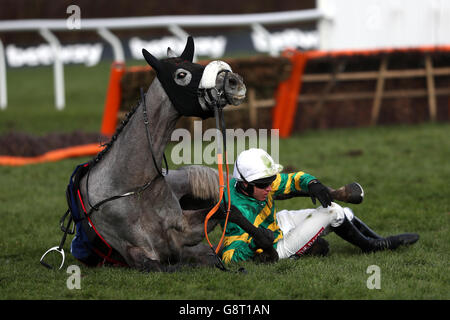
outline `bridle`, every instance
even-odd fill
[[[218,89],[214,86],[210,88],[199,88],[197,92],[198,96],[204,100],[207,108],[214,112],[218,108],[222,109],[224,107],[228,104],[233,104],[227,97],[225,88],[228,81],[229,77],[230,70],[222,69],[217,74],[217,78],[221,73],[225,73],[222,88]],[[223,105],[221,102],[221,97],[224,97],[226,102]],[[215,98],[213,92],[217,93]]]

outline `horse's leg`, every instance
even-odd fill
[[[182,253],[182,263],[186,263],[198,265],[209,266],[214,266],[218,262],[216,256],[212,250],[209,246],[203,243],[200,243],[196,245],[189,247],[184,247]]]
[[[146,271],[163,271],[163,265],[157,260],[152,259],[147,251],[141,247],[127,247],[127,260],[130,266],[139,270]]]
[[[179,270],[183,266],[179,264],[171,265],[162,264],[159,260],[153,259],[145,249],[141,247],[128,247],[127,251],[128,257],[127,261],[131,262],[130,267],[135,268],[144,272],[174,272]]]
[[[181,169],[169,170],[168,174],[165,176],[165,180],[174,194],[177,199],[180,199],[183,195],[192,193],[191,187],[187,170],[180,168]]]
[[[166,175],[165,180],[174,194],[176,198],[180,200],[180,203],[183,209],[196,209],[203,208],[214,205],[219,200],[219,183],[217,171],[208,167],[193,165],[174,170],[170,170],[168,175]]]
[[[118,200],[113,203],[105,204],[102,212],[104,219],[98,219],[96,225],[101,227],[102,231],[110,245],[120,252],[129,266],[140,270],[151,271],[172,271],[173,269],[170,265],[178,262],[181,257],[181,252],[184,245],[177,235],[182,229],[183,216],[182,211],[172,193],[162,179],[159,184],[155,183],[155,187],[158,191],[155,197],[161,202],[155,203],[144,194]],[[146,192],[153,191],[147,188]],[[96,217],[100,218],[98,212]]]
[[[180,243],[184,246],[193,246],[198,244],[205,238],[204,223],[206,216],[211,208],[203,208],[205,209],[191,210],[183,210],[182,225],[182,230],[173,230],[178,232],[178,236],[180,239]],[[211,232],[217,225],[220,221],[218,219],[212,218],[208,223],[207,233]]]

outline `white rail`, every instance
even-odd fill
[[[3,44],[0,40],[0,109],[6,109],[7,103],[7,97],[6,78],[6,64]]]
[[[297,22],[318,21],[325,16],[317,9],[291,11],[233,15],[195,15],[140,17],[89,19],[82,19],[80,31],[96,30],[103,39],[112,46],[115,61],[124,63],[125,57],[121,42],[110,30],[146,28],[166,28],[177,37],[183,37],[187,34],[181,27],[220,27],[247,26],[254,29],[265,30],[263,25],[282,24]],[[74,31],[67,28],[67,19],[33,19],[31,20],[8,20],[0,21],[0,32],[38,31],[49,43],[54,53],[54,77],[55,105],[58,110],[62,110],[65,105],[63,64],[59,58],[60,45],[58,40],[51,31]],[[0,39],[0,109],[6,109],[7,103],[6,74],[6,62],[3,44]],[[274,54],[274,50],[269,51]]]
[[[99,28],[114,29],[126,29],[149,28],[167,27],[170,25],[177,25],[181,27],[215,27],[238,26],[247,26],[256,23],[267,25],[273,24],[286,23],[305,21],[314,21],[323,17],[322,13],[315,9],[288,11],[281,12],[233,15],[191,15],[169,16],[137,17],[91,19],[82,19],[81,30],[95,30]],[[30,31],[42,28],[50,29],[56,31],[68,31],[65,19],[45,19],[41,20],[12,20],[0,21],[0,31]]]
[[[48,29],[42,29],[38,31],[42,37],[49,43],[54,57],[54,63],[53,67],[54,77],[55,104],[55,105],[58,110],[62,110],[65,105],[64,77],[63,63],[60,57],[61,46],[56,36]]]

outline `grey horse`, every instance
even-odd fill
[[[92,161],[88,171],[79,180],[79,199],[89,217],[89,227],[93,228],[102,241],[112,248],[122,262],[130,267],[150,271],[168,271],[185,262],[212,265],[216,263],[216,258],[208,246],[200,242],[204,239],[203,223],[206,213],[218,198],[218,176],[216,170],[201,166],[194,166],[172,171],[166,176],[162,175],[163,153],[179,118],[184,115],[206,118],[213,115],[211,101],[220,106],[227,104],[237,105],[244,101],[246,89],[241,77],[233,73],[227,64],[219,61],[203,66],[192,62],[194,46],[193,39],[189,37],[183,53],[178,57],[168,48],[169,58],[159,60],[143,49],[144,58],[157,71],[157,76],[148,89],[143,100],[126,118],[104,150]],[[235,215],[230,219],[238,224],[243,223],[243,229],[255,233],[255,228]],[[209,230],[215,227],[224,216],[223,212],[210,221]],[[190,185],[181,192],[179,181],[186,181],[183,186]],[[73,250],[76,237],[72,243]]]

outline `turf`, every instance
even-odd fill
[[[449,255],[450,234],[449,230],[450,208],[450,127],[449,123],[433,124],[427,123],[421,125],[311,131],[280,141],[280,163],[313,174],[326,184],[335,187],[357,180],[365,188],[366,198],[362,204],[350,206],[361,219],[382,235],[404,232],[418,232],[421,239],[414,246],[393,251],[364,254],[332,233],[327,236],[331,250],[327,257],[309,257],[297,260],[286,260],[266,265],[249,262],[231,265],[228,273],[212,268],[187,268],[172,274],[148,273],[122,268],[88,268],[81,266],[81,290],[69,290],[66,284],[69,277],[65,269],[70,265],[80,265],[68,252],[71,237],[66,243],[65,248],[68,255],[64,269],[50,272],[39,264],[39,258],[49,247],[58,245],[60,240],[59,219],[66,209],[64,192],[70,175],[76,165],[88,159],[84,158],[20,167],[0,167],[0,299],[162,299],[166,300],[189,299],[267,299],[288,300],[311,299],[429,299],[448,300],[450,296]],[[56,111],[53,106],[51,68],[14,70],[8,73],[10,106],[0,113],[0,133],[13,129],[38,134],[57,131],[99,130],[109,69],[106,63],[96,69],[72,66],[66,68],[66,91],[68,103],[65,111]],[[294,209],[312,207],[311,200],[304,198],[276,202],[278,209]],[[381,270],[380,289],[367,289],[369,275],[366,268],[377,265]],[[240,267],[245,267],[246,273],[237,272]],[[213,236],[218,239],[217,229]]]

